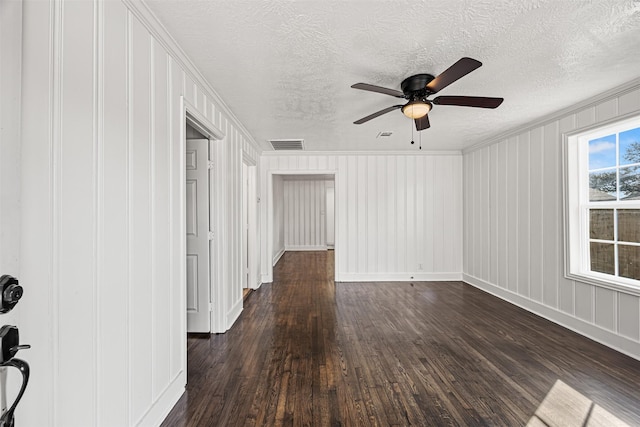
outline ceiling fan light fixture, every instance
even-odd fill
[[[402,111],[404,115],[412,119],[418,119],[423,117],[427,115],[430,111],[432,107],[432,103],[419,100],[415,100],[417,101],[412,101],[402,107],[401,111]]]

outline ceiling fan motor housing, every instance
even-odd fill
[[[431,93],[426,87],[428,83],[432,81],[435,77],[430,74],[418,74],[409,77],[403,80],[401,84],[401,89],[407,99],[417,99],[422,98],[426,96]]]

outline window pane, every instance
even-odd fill
[[[618,249],[619,255],[619,276],[640,280],[640,247],[636,246],[623,245],[619,245]]]
[[[614,217],[612,209],[591,209],[589,212],[590,219],[589,226],[591,239],[606,240],[614,240]]]
[[[590,184],[589,197],[589,201],[607,201],[616,200],[617,191],[616,170],[612,170],[599,172],[593,172],[589,174],[589,180]]]
[[[620,168],[620,200],[640,200],[640,167],[636,166],[632,166],[628,167]]]
[[[618,163],[621,165],[640,163],[640,128],[636,128],[631,130],[619,133],[619,142],[620,146],[619,151],[620,158]]]
[[[608,274],[615,274],[614,255],[614,245],[612,244],[590,242],[591,267],[591,271],[601,272]]]
[[[599,169],[603,168],[614,167],[616,166],[616,135],[614,134],[589,141],[589,170]]]
[[[628,242],[640,243],[640,209],[620,209],[618,212],[618,240]]]

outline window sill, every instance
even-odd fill
[[[625,283],[620,281],[615,281],[594,274],[592,275],[572,273],[566,273],[565,276],[568,279],[616,291],[640,297],[640,286],[638,285]]]

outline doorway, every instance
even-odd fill
[[[211,277],[210,226],[209,171],[209,140],[196,130],[187,122],[186,127],[185,162],[186,184],[185,192],[186,198],[186,276],[187,332],[194,333],[207,333],[211,331],[210,299]]]
[[[242,286],[244,296],[250,290],[257,289],[260,284],[258,276],[257,231],[258,197],[257,199],[257,167],[256,162],[244,155],[242,167]]]
[[[267,209],[267,238],[270,263],[266,265],[268,281],[273,281],[273,268],[286,251],[324,251],[335,248],[335,266],[339,261],[338,253],[339,247],[335,242],[339,242],[335,225],[336,200],[335,199],[336,171],[309,172],[273,171],[268,174],[268,182],[269,205]],[[337,268],[333,267],[334,279]],[[329,205],[326,204],[329,197]]]
[[[184,322],[185,339],[188,332],[208,333],[219,331],[221,323],[218,321],[220,309],[216,309],[222,292],[220,288],[218,251],[214,243],[212,230],[221,228],[220,216],[215,208],[219,202],[213,197],[219,192],[216,187],[219,180],[213,173],[212,165],[217,157],[221,141],[225,136],[217,127],[201,114],[186,100],[182,97],[183,118],[182,137],[184,157],[182,163],[183,209],[184,262],[182,266],[183,276]]]

